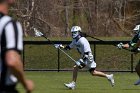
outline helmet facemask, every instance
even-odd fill
[[[72,38],[74,39],[75,38],[80,34],[79,31],[74,31],[76,32],[72,32]]]

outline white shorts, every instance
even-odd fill
[[[87,59],[83,60],[86,65],[86,67],[90,69],[91,68],[96,68],[96,64],[94,60],[94,58],[91,52],[89,52],[87,56],[86,54],[86,58]]]
[[[84,62],[86,65],[86,67],[90,69],[91,68],[96,68],[96,64],[94,60],[91,62],[87,60],[88,61],[84,61]]]

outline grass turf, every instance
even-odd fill
[[[138,93],[139,90],[140,92],[140,86],[134,86],[133,84],[138,78],[136,74],[137,73],[114,73],[114,76],[116,84],[114,87],[111,87],[110,83],[104,78],[96,77],[91,76],[88,72],[79,72],[77,83],[77,86],[75,90],[70,90],[64,87],[63,84],[64,83],[71,81],[72,73],[72,72],[38,72],[26,72],[27,77],[33,80],[35,84],[35,91],[34,89],[33,93]],[[22,86],[19,84],[17,88],[21,93],[25,93]]]

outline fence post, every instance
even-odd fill
[[[60,70],[60,50],[58,48],[58,73]]]
[[[133,54],[131,52],[131,73],[133,73]]]
[[[94,42],[94,60],[96,63],[96,44]]]
[[[25,68],[25,43],[23,43],[23,56],[22,54],[23,58],[22,57],[23,60],[23,68]]]

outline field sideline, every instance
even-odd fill
[[[35,82],[35,89],[33,93],[138,93],[139,90],[140,92],[140,86],[134,86],[133,84],[138,78],[136,74],[137,73],[114,73],[114,76],[116,85],[113,87],[111,87],[110,83],[104,78],[97,77],[93,77],[87,72],[79,72],[77,84],[77,88],[74,90],[69,90],[63,86],[63,83],[69,82],[71,79],[72,72],[26,72],[27,77],[31,79]],[[21,86],[22,85],[18,85],[18,89],[19,89],[21,93],[25,93],[25,92]]]

